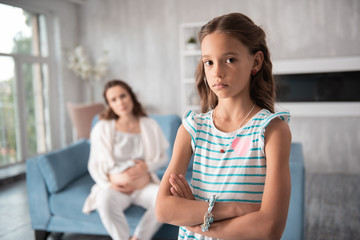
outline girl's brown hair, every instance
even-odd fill
[[[264,31],[259,27],[248,17],[240,13],[231,13],[226,15],[220,16],[210,21],[202,27],[199,33],[200,44],[206,36],[217,31],[228,34],[242,42],[249,50],[252,55],[260,51],[264,54],[264,60],[261,69],[253,76],[251,76],[250,87],[250,98],[255,104],[262,108],[268,109],[269,111],[274,113],[275,95],[275,82],[272,73],[272,63],[270,59],[270,54],[265,40],[266,36]],[[216,107],[218,103],[218,98],[211,90],[207,84],[203,62],[200,60],[197,68],[196,77],[196,83],[201,101],[201,108],[202,112],[206,112]]]
[[[104,110],[104,112],[100,114],[100,119],[109,120],[114,119],[118,119],[119,117],[109,106],[109,105],[108,101],[106,97],[106,93],[108,89],[117,86],[119,86],[125,89],[129,94],[132,100],[134,105],[133,110],[133,114],[137,117],[147,116],[147,115],[141,104],[138,100],[135,94],[130,86],[125,82],[121,80],[111,80],[106,83],[104,87],[103,94],[104,99],[108,107]]]

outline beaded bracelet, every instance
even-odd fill
[[[211,223],[213,223],[213,214],[211,212],[214,206],[215,202],[218,198],[218,196],[214,195],[211,197],[212,198],[205,200],[209,202],[209,206],[207,211],[204,216],[204,222],[201,226],[202,232],[208,231],[209,228]]]

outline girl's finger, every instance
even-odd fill
[[[174,178],[174,179],[181,190],[185,195],[186,192],[186,187],[187,183],[184,183],[177,174]]]
[[[176,181],[176,177],[175,176],[171,176],[169,180],[169,181],[171,185],[177,193],[178,196],[183,198],[184,196],[184,194],[180,186],[178,185],[178,181]]]
[[[179,196],[176,191],[174,187],[172,187],[171,186],[170,191],[173,196],[179,197]]]
[[[190,186],[183,175],[181,174],[180,173],[179,177],[183,184],[185,188],[184,191],[185,197],[189,199],[195,199],[194,197],[191,189]]]
[[[182,182],[182,184],[183,184],[185,189],[186,189],[187,192],[191,192],[191,189],[188,183],[185,178],[181,173],[179,176],[179,178]]]

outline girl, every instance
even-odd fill
[[[275,87],[269,53],[265,40],[265,33],[246,16],[239,13],[232,13],[214,19],[202,27],[199,34],[202,55],[197,72],[196,81],[201,100],[202,113],[196,114],[190,111],[184,117],[176,138],[171,162],[161,182],[156,204],[156,215],[159,221],[181,226],[179,230],[179,239],[280,239],[286,223],[291,188],[290,184],[289,158],[291,141],[291,135],[287,122],[289,118],[289,113],[274,113]],[[193,167],[191,189],[184,178],[189,163],[193,155]]]
[[[155,171],[167,163],[167,153],[168,143],[159,126],[153,119],[147,117],[145,112],[132,90],[125,82],[118,80],[108,81],[105,86],[103,95],[108,107],[100,117],[100,121],[94,126],[90,136],[91,144],[90,157],[88,167],[91,175],[95,182],[90,194],[85,203],[83,209],[84,213],[97,209],[104,226],[113,240],[128,240],[130,236],[129,227],[124,212],[131,204],[142,206],[146,211],[134,232],[131,240],[149,240],[162,224],[155,221],[155,202],[159,180]]]

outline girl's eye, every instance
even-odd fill
[[[230,58],[226,60],[226,63],[231,63],[235,62],[235,59],[234,58]]]
[[[126,96],[126,94],[121,94],[120,97],[122,99],[124,99]]]
[[[212,65],[214,63],[212,61],[206,60],[208,61],[204,61],[204,64],[208,66]]]

